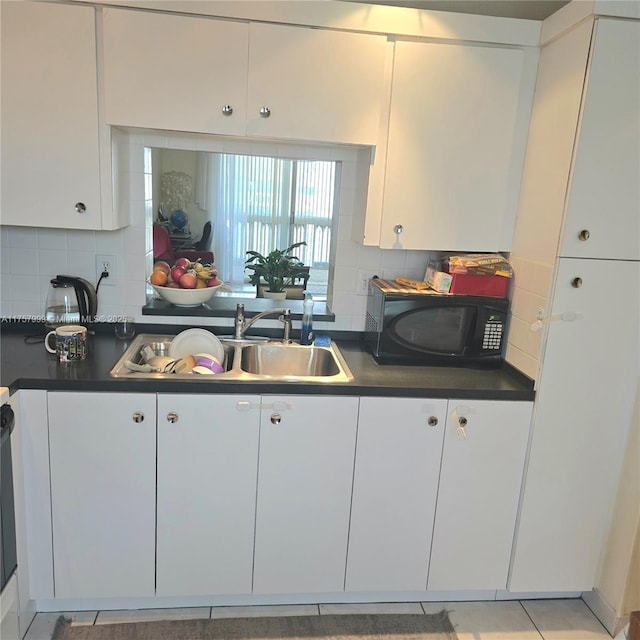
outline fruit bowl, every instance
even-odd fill
[[[176,306],[183,307],[196,307],[208,301],[222,285],[222,281],[219,285],[203,288],[189,289],[177,288],[154,285],[150,283],[157,295],[164,300]]]

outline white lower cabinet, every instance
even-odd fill
[[[52,527],[53,599],[187,597],[224,595],[466,590],[505,589],[528,436],[532,402],[294,395],[272,396],[229,394],[167,394],[51,392],[47,394]]]
[[[55,598],[94,598],[154,596],[155,563],[156,399],[155,394],[132,394],[56,392],[48,395],[52,522]]]
[[[223,594],[246,594],[251,593],[260,405],[260,396],[158,394],[157,556],[157,596],[178,596]]]
[[[338,592],[344,590],[344,584],[358,408],[358,397],[319,396],[264,396],[262,400],[253,588],[254,594]]]
[[[525,460],[532,409],[531,402],[501,401],[449,400],[429,574],[428,587],[429,591],[497,589],[504,589],[506,585]]]
[[[447,407],[447,401],[442,399],[386,398],[362,397],[360,403],[346,580],[346,591],[393,591],[426,589],[428,568]]]

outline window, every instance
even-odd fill
[[[193,176],[193,202],[186,205],[190,232],[197,236],[206,221],[211,220],[213,227],[213,249],[220,276],[236,292],[251,291],[244,267],[247,250],[254,250],[264,254],[276,248],[283,249],[294,243],[305,241],[307,246],[300,247],[296,254],[310,269],[309,288],[317,298],[326,297],[333,225],[336,206],[336,186],[338,163],[333,161],[298,160],[270,157],[183,151],[163,149],[158,157],[159,171],[153,171],[158,180],[168,172],[180,171]]]
[[[308,244],[297,251],[298,257],[313,269],[316,281],[324,280],[326,293],[326,276],[328,269],[335,190],[335,162],[285,160],[276,158],[233,155],[214,155],[211,172],[211,196],[216,199],[214,206],[217,240],[223,262],[217,266],[231,275],[231,281],[235,284],[245,282],[244,262],[247,249],[265,254],[275,248],[284,248],[294,243],[304,241]]]

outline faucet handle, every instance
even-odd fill
[[[279,320],[284,323],[284,329],[283,342],[291,342],[291,337],[290,339],[292,321],[291,320],[291,309],[283,309],[282,313],[279,317]]]
[[[240,339],[243,337],[245,316],[244,315],[244,304],[238,303],[236,307],[236,312],[234,322],[234,339]]]

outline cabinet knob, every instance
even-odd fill
[[[396,224],[393,229],[394,233],[398,235],[402,233],[404,230],[403,225],[399,224]]]
[[[260,109],[260,113],[261,117],[266,118],[270,117],[271,112],[269,107],[263,107]]]
[[[169,412],[166,418],[169,423],[176,423],[178,420],[178,414],[175,412]]]
[[[222,112],[225,116],[229,116],[232,115],[233,111],[233,109],[231,105],[224,105],[222,108]]]
[[[278,413],[273,413],[270,418],[271,423],[274,424],[279,424],[281,421],[281,415]]]
[[[582,285],[582,279],[579,277],[575,277],[571,282],[571,286],[574,288],[580,288]]]
[[[579,232],[578,237],[580,241],[586,241],[590,238],[590,234],[589,230],[585,229],[584,229]]]
[[[434,427],[438,425],[438,418],[434,416],[430,416],[427,421],[427,424],[432,427]]]
[[[140,411],[136,411],[135,413],[134,411],[132,418],[135,423],[139,423],[143,422],[144,418],[144,414]]]
[[[74,207],[77,213],[85,213],[86,211],[86,205],[82,202],[77,202]]]
[[[462,440],[466,440],[467,436],[466,429],[468,422],[467,418],[463,416],[458,418],[458,425],[456,428],[456,435],[458,439]]]

